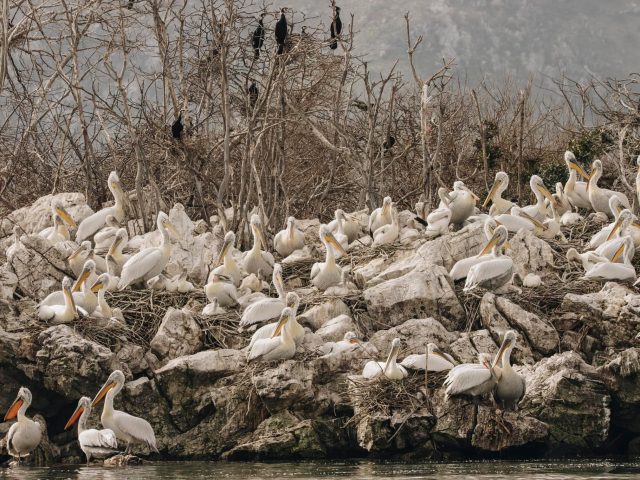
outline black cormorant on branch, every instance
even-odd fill
[[[342,28],[342,23],[339,14],[341,8],[336,6],[334,12],[334,16],[331,24],[330,31],[331,40],[329,45],[331,49],[337,49],[338,44],[336,38],[341,34]]]
[[[127,7],[129,10],[133,9],[134,0],[129,0]]]
[[[253,83],[248,87],[248,93],[250,104],[252,107],[256,104],[258,97],[259,93],[258,88],[255,82],[251,82]]]
[[[275,33],[276,41],[278,45],[278,49],[277,54],[280,55],[284,52],[285,42],[287,37],[288,31],[288,25],[287,20],[285,14],[286,8],[281,8],[281,16],[276,24],[275,29]]]
[[[267,14],[262,13],[258,21],[258,25],[253,33],[252,38],[252,45],[254,52],[254,59],[259,59],[260,51],[264,43],[265,35],[265,31],[263,22],[264,16]]]
[[[182,113],[180,113],[178,117],[174,122],[171,127],[171,129],[172,135],[174,139],[180,139],[182,135],[183,129],[184,131],[184,126],[182,122]]]
[[[396,142],[396,138],[392,135],[387,136],[387,140],[383,143],[382,148],[383,146],[383,155],[386,155],[389,151],[395,144]]]

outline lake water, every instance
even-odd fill
[[[602,479],[640,479],[640,462],[625,462],[601,460],[592,461],[520,462],[413,463],[354,461],[281,463],[174,462],[148,463],[142,466],[123,467],[73,466],[59,466],[43,468],[18,467],[0,470],[0,478],[21,480],[76,479],[118,480],[185,479],[192,480],[205,479],[249,480],[284,479],[320,479],[339,478],[360,480],[392,478],[397,479],[475,479],[509,480]]]

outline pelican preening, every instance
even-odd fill
[[[119,178],[116,172],[112,171],[109,176],[107,185],[114,198],[114,205],[100,210],[85,218],[79,225],[76,234],[76,242],[80,242],[91,237],[104,227],[107,217],[111,215],[117,222],[122,223],[125,219],[124,203],[126,195],[121,186]]]
[[[272,273],[275,260],[272,254],[267,251],[263,251],[262,247],[267,245],[265,240],[262,222],[258,214],[254,214],[251,218],[250,225],[253,238],[253,247],[247,252],[245,252],[243,260],[243,268],[247,274],[254,273],[256,274],[260,271],[267,275]]]
[[[274,239],[274,248],[280,256],[287,257],[296,250],[302,249],[304,246],[304,233],[296,227],[296,219],[291,215],[287,220],[287,227],[283,230],[277,233]]]
[[[40,424],[31,419],[26,416],[26,412],[32,402],[32,395],[29,389],[25,387],[21,387],[16,398],[5,415],[4,421],[8,421],[17,418],[17,422],[12,425],[8,431],[6,444],[8,453],[12,456],[17,458],[18,462],[24,457],[28,456],[40,443],[42,436],[42,432]]]
[[[88,466],[92,458],[102,458],[107,457],[116,453],[118,448],[116,434],[110,429],[104,429],[100,430],[87,428],[86,424],[92,409],[90,397],[81,397],[75,410],[65,426],[65,430],[70,429],[77,420],[78,424],[78,441],[81,449],[86,457]]]
[[[362,373],[363,378],[372,379],[385,375],[384,376],[391,380],[401,380],[408,376],[408,373],[404,366],[397,363],[397,359],[401,346],[401,342],[399,338],[396,338],[392,341],[390,350],[386,362],[374,361],[369,361],[365,366]]]
[[[334,249],[344,255],[348,254],[337,241],[329,229],[326,225],[321,225],[319,231],[320,239],[324,245],[326,250],[325,262],[318,262],[313,265],[311,271],[311,281],[318,289],[323,291],[330,287],[340,283],[342,276],[342,268],[335,263],[335,254]]]

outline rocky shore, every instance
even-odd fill
[[[239,311],[206,317],[200,313],[206,301],[201,288],[190,293],[144,290],[107,293],[110,306],[123,309],[126,325],[87,317],[71,324],[53,325],[37,319],[36,302],[59,287],[62,277],[69,274],[65,261],[72,247],[53,247],[35,233],[49,224],[50,195],[0,221],[0,410],[6,411],[20,386],[27,386],[34,395],[30,412],[46,426],[44,440],[30,460],[36,464],[83,461],[74,432],[62,430],[81,395],[93,396],[112,371],[120,368],[129,380],[115,405],[152,423],[162,459],[270,460],[351,457],[433,458],[540,457],[576,455],[640,454],[640,293],[628,284],[585,282],[579,268],[566,262],[566,249],[587,239],[589,224],[565,230],[566,244],[545,241],[524,230],[508,240],[518,280],[533,272],[542,277],[542,285],[500,295],[487,292],[467,295],[446,274],[455,262],[476,252],[486,240],[481,225],[470,225],[434,240],[406,234],[399,244],[373,249],[359,241],[339,263],[350,268],[355,288],[320,293],[308,284],[310,266],[320,255],[317,220],[301,221],[308,248],[282,262],[287,291],[295,290],[302,298],[297,320],[309,330],[293,360],[247,364],[245,347],[250,335],[238,332]],[[383,359],[394,337],[402,339],[402,356],[423,352],[430,341],[461,362],[474,362],[479,352],[495,353],[505,330],[515,330],[520,338],[512,360],[526,380],[527,391],[518,411],[502,415],[488,399],[478,402],[463,398],[445,400],[441,375],[414,373],[398,383],[382,379],[366,381],[360,375],[365,362]],[[178,205],[169,214],[183,236],[171,255],[189,269],[189,280],[201,287],[225,235],[219,225],[209,232],[203,222],[192,222]],[[340,340],[350,330],[367,342],[353,350],[336,355],[324,355],[323,344]],[[81,194],[57,194],[77,222],[90,213]],[[4,256],[15,221],[27,232],[10,262]],[[411,215],[403,211],[400,222],[411,227]],[[4,436],[10,424],[2,423],[0,433]],[[97,425],[100,415],[94,412],[91,422]]]

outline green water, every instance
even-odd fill
[[[479,462],[457,463],[402,463],[358,461],[279,463],[172,462],[152,463],[134,467],[60,466],[42,468],[16,467],[0,471],[0,478],[20,480],[51,479],[143,480],[160,479],[186,479],[191,480],[210,479],[245,480],[288,479],[320,479],[339,478],[359,480],[378,479],[455,479],[512,480],[609,479],[640,479],[640,462],[625,462],[596,460],[592,461],[530,462]]]

